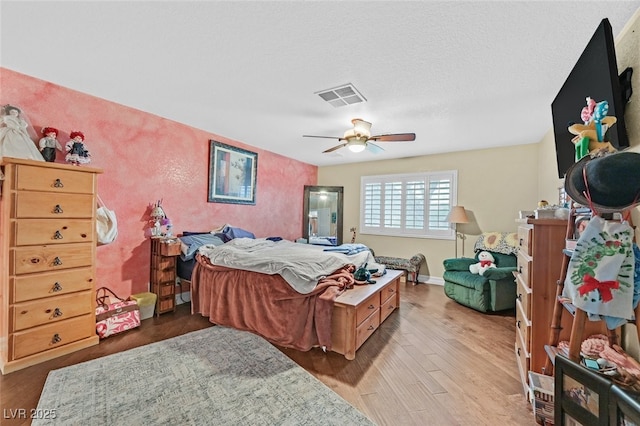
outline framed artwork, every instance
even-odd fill
[[[640,426],[640,395],[636,393],[632,393],[625,390],[619,386],[615,384],[611,386],[610,407],[610,426]]]
[[[577,363],[559,354],[555,357],[554,416],[556,425],[569,425],[573,426],[582,425],[609,425],[609,405],[611,381],[602,375],[588,369]]]
[[[208,202],[240,204],[255,204],[256,194],[257,160],[257,153],[246,150],[211,140],[210,146]]]

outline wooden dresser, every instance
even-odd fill
[[[400,298],[400,279],[404,275],[404,271],[388,269],[386,274],[381,277],[374,277],[376,284],[358,285],[348,290],[335,299],[332,320],[332,350],[343,355],[349,360],[353,360],[357,350],[375,331],[379,326],[395,309],[399,308]]]
[[[0,205],[0,370],[5,374],[99,343],[95,328],[96,191],[99,169],[87,167],[9,158],[4,158],[2,162],[5,176],[1,189]]]
[[[519,246],[516,277],[517,290],[516,311],[516,334],[515,349],[522,382],[526,394],[528,387],[528,371],[542,373],[547,357],[544,347],[548,342],[551,322],[555,301],[557,282],[561,272],[562,262],[562,250],[565,244],[567,221],[560,219],[518,219],[518,236]]]

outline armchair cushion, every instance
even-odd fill
[[[484,272],[483,276],[491,280],[496,280],[496,281],[504,279],[513,279],[514,276],[513,273],[516,269],[516,267],[504,267],[502,268],[489,268]]]
[[[471,258],[453,258],[451,259],[445,259],[443,263],[444,265],[445,271],[469,271],[469,266],[473,264],[477,263],[477,259]]]

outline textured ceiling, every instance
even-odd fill
[[[599,23],[607,16],[616,36],[640,6],[640,1],[579,1],[527,2],[471,1],[358,2],[332,1],[227,2],[215,1],[0,1],[0,65],[9,69],[151,113],[312,164],[325,165],[413,156],[538,142],[552,126],[550,104]],[[416,132],[416,142],[380,143],[387,151],[376,155],[369,152],[354,154],[345,149],[326,155],[320,152],[337,144],[335,140],[302,138],[303,134],[341,136],[354,117],[371,121],[373,134]],[[351,82],[368,101],[335,109],[314,93]]]

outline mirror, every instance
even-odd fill
[[[304,190],[303,223],[303,237],[311,244],[336,246],[342,244],[343,198],[343,187],[331,186],[311,186],[305,185]]]

